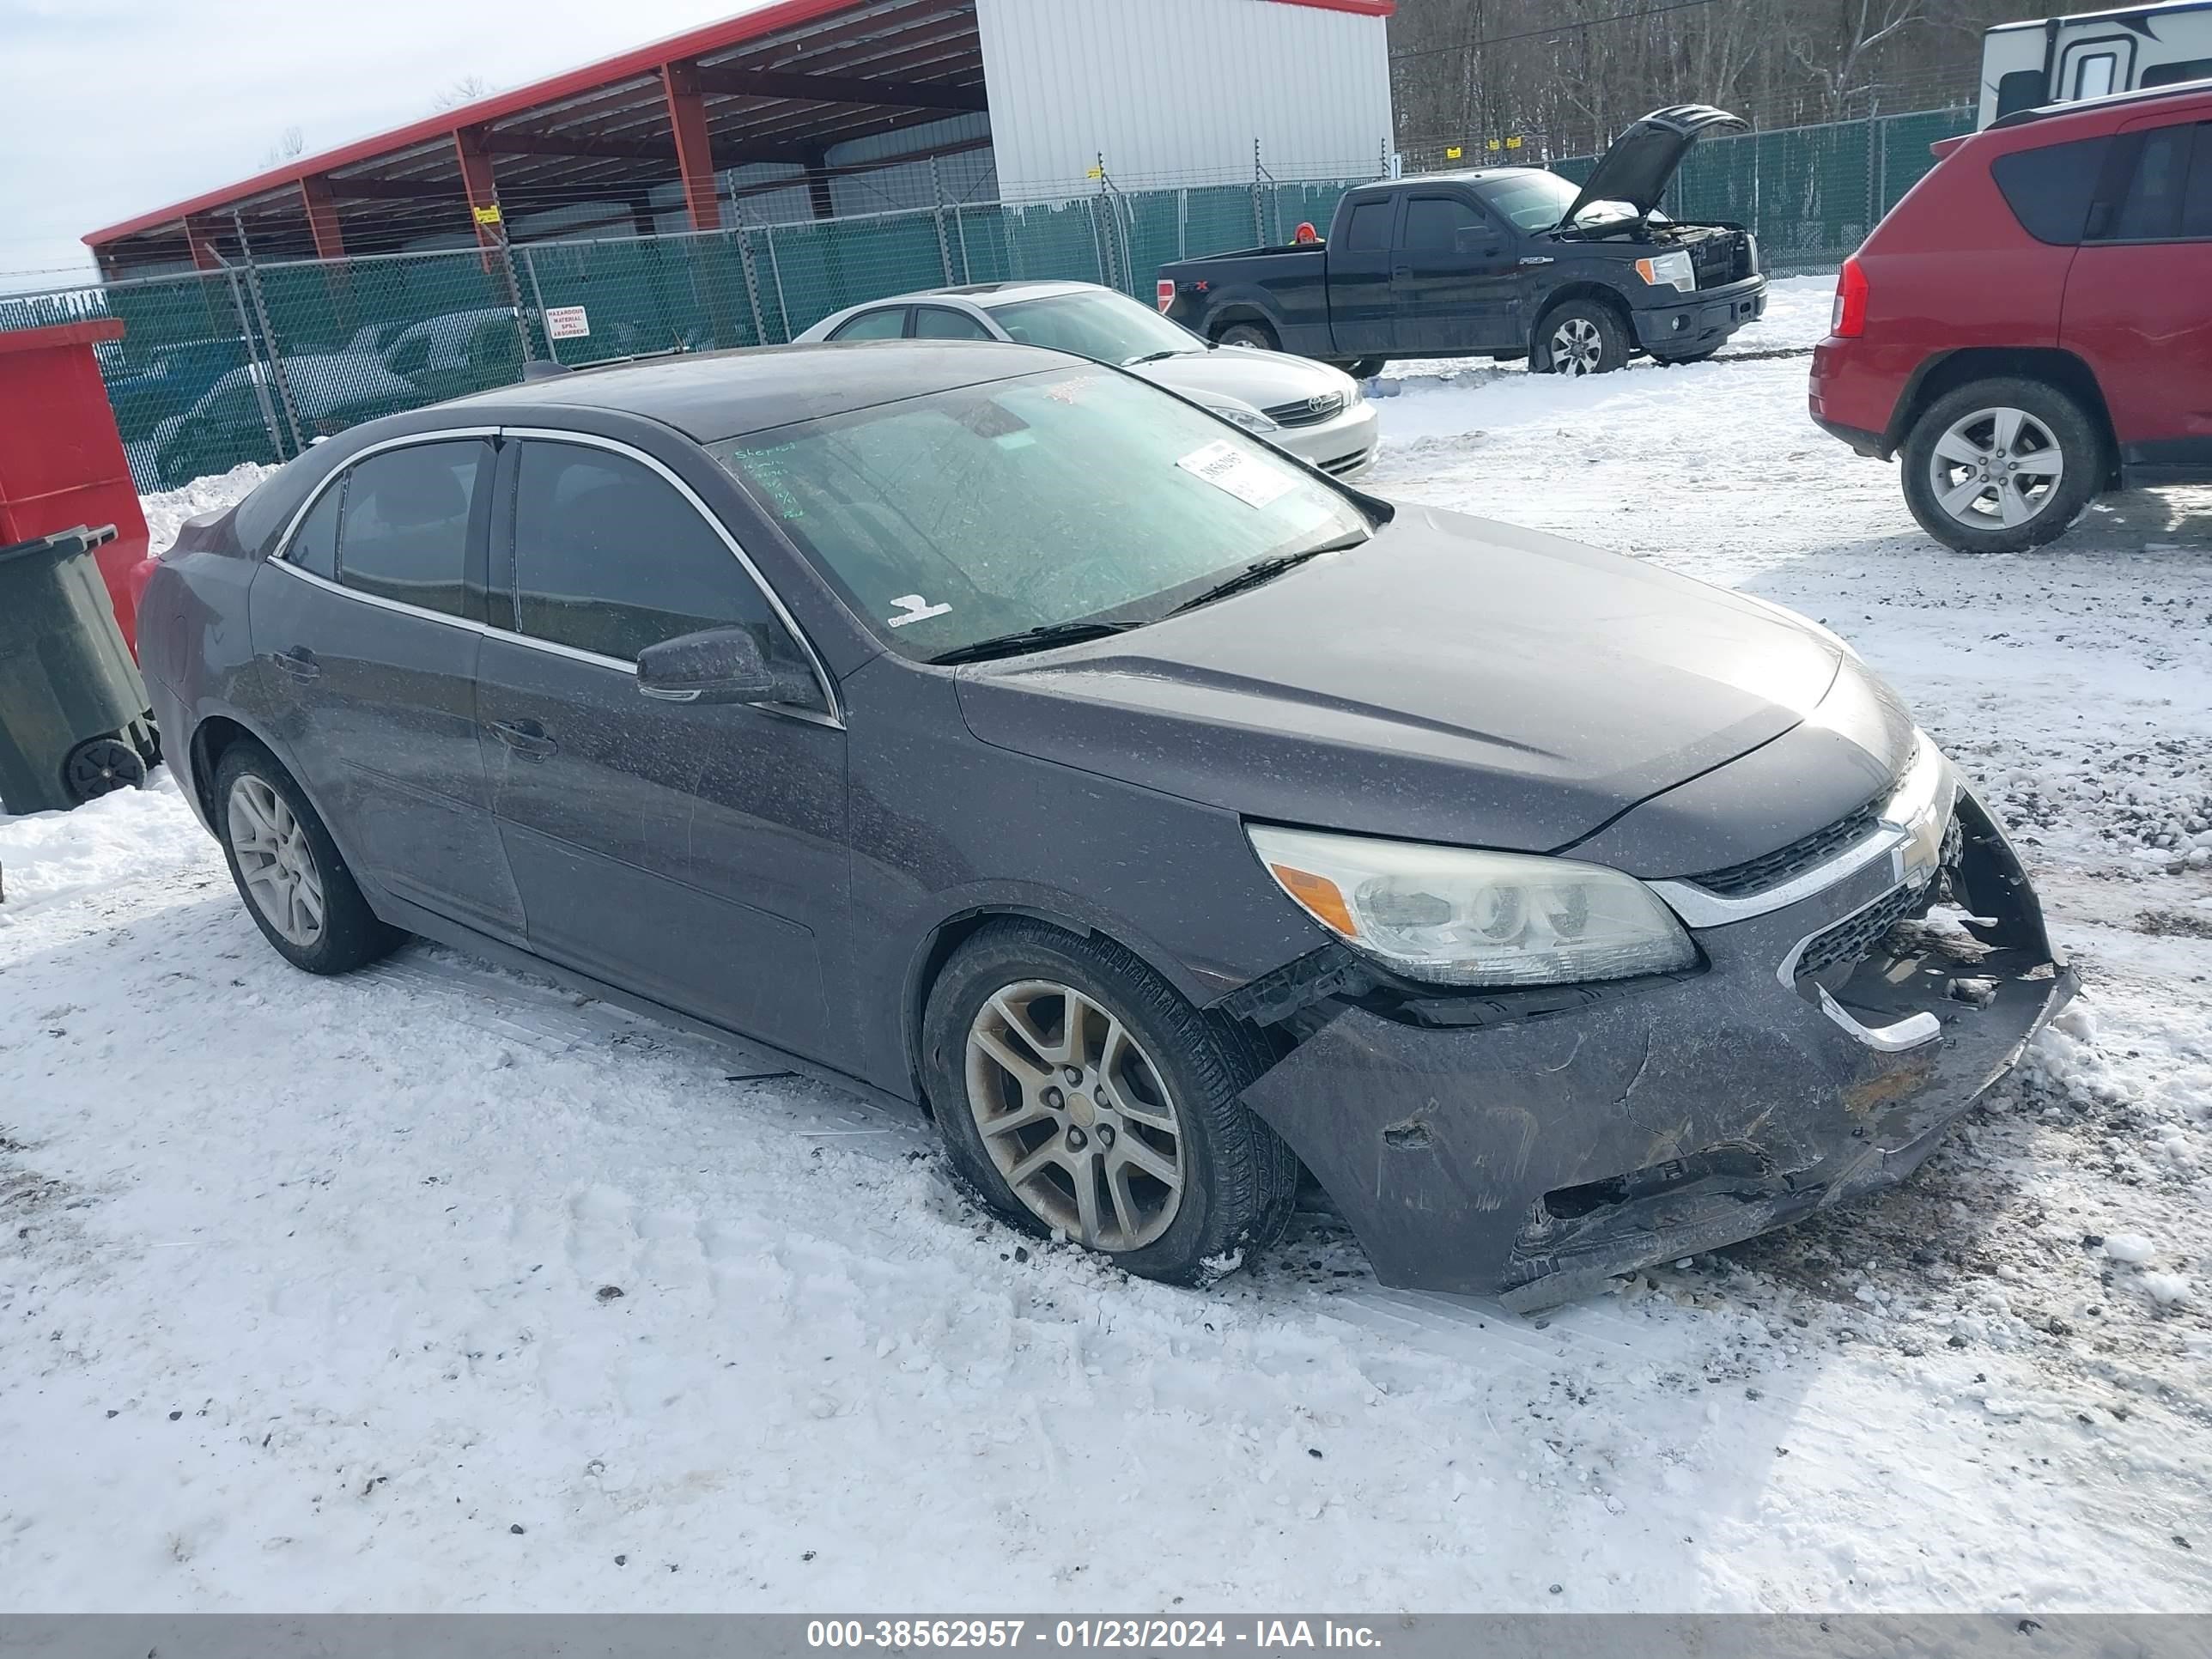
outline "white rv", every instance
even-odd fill
[[[1998,25],[1985,31],[1978,127],[2019,110],[2212,77],[2212,0],[2168,0],[2163,3]]]

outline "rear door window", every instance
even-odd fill
[[[2194,125],[2175,125],[2153,128],[2141,133],[2133,168],[2112,216],[2110,228],[2104,239],[2124,241],[2175,240],[2182,235],[2183,203],[2189,193],[2192,152],[2200,127]]]
[[[338,580],[348,588],[446,615],[465,616],[465,573],[479,480],[489,482],[489,445],[477,439],[425,443],[373,456],[355,466],[347,478],[339,522]]]
[[[893,307],[866,312],[839,326],[827,337],[836,342],[900,337],[904,332],[907,312],[904,307]]]
[[[346,481],[342,477],[323,493],[295,533],[284,557],[299,568],[329,580],[337,580],[337,553],[339,519]]]
[[[1345,240],[1348,252],[1380,252],[1389,250],[1395,201],[1387,199],[1358,203],[1352,210]]]
[[[2080,242],[2105,165],[2111,138],[2102,137],[2016,151],[1994,159],[1991,173],[2014,216],[2030,235],[2045,243],[2070,246]]]

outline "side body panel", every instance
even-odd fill
[[[2072,264],[2064,297],[2061,343],[2088,362],[2103,391],[2124,464],[2138,477],[2154,477],[2164,471],[2212,471],[2212,225],[2194,237],[2084,244]],[[2172,114],[2140,118],[2121,128],[2122,134],[2143,134],[2165,127],[2193,128],[2194,169],[2212,169],[2212,111],[2198,107],[2179,120]],[[2212,194],[2191,175],[2193,193]]]

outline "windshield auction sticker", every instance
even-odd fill
[[[1281,471],[1264,465],[1226,440],[1215,441],[1179,459],[1175,465],[1255,507],[1264,507],[1291,490],[1295,481]]]

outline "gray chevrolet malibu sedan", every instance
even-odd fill
[[[1638,1266],[1741,1238],[1905,1177],[2072,988],[2001,830],[1891,692],[1832,634],[1764,602],[1500,523],[1371,499],[1120,370],[1018,345],[913,343],[752,352],[572,374],[368,423],[293,462],[232,511],[191,524],[144,595],[143,661],[180,785],[225,851],[248,911],[276,951],[308,971],[343,972],[414,933],[786,1054],[793,1066],[933,1114],[958,1179],[1014,1225],[1077,1240],[1141,1274],[1197,1280],[1279,1235],[1303,1171],[1328,1192],[1386,1282],[1551,1303]]]

